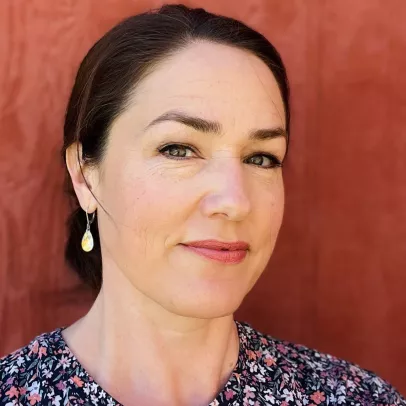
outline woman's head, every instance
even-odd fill
[[[98,290],[102,282],[102,271],[109,274],[109,279],[126,280],[136,289],[168,310],[184,316],[217,317],[234,312],[264,269],[273,250],[283,215],[284,196],[281,164],[286,156],[289,127],[288,84],[284,67],[278,53],[265,38],[238,21],[182,6],[165,6],[156,11],[132,17],[117,25],[94,45],[81,64],[67,109],[63,151],[69,171],[71,189],[78,205],[70,217],[66,258],[84,280]],[[244,241],[250,246],[242,263],[226,264],[204,258],[183,245],[197,240]],[[89,254],[81,251],[81,239],[86,228],[85,210],[98,213],[91,227],[96,247]]]

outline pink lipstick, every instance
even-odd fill
[[[241,263],[245,258],[250,245],[245,242],[240,241],[232,242],[226,242],[215,240],[203,240],[201,241],[195,241],[181,244],[187,249],[192,251],[197,254],[213,260],[227,264],[236,264]]]

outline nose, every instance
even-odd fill
[[[239,159],[231,159],[223,158],[221,164],[218,161],[215,169],[214,167],[207,179],[208,190],[201,202],[201,210],[204,216],[212,218],[217,217],[222,217],[232,221],[242,221],[247,217],[251,210],[251,203],[247,191],[247,185],[244,183],[249,179],[244,179],[244,170],[243,165]]]

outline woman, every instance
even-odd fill
[[[63,151],[77,207],[70,218],[66,257],[71,266],[99,293],[89,313],[71,326],[38,336],[27,346],[1,359],[0,404],[62,405],[92,404],[107,405],[213,405],[405,404],[404,398],[386,382],[357,366],[304,347],[276,340],[255,330],[249,324],[234,321],[233,314],[261,275],[273,250],[282,219],[284,203],[282,167],[287,151],[289,128],[288,84],[284,66],[276,50],[264,37],[237,21],[182,6],[165,6],[159,10],[129,18],[114,28],[95,44],[81,64],[67,109]]]

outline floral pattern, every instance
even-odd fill
[[[366,405],[388,406],[393,405],[406,405],[405,399],[388,383],[371,372],[362,369],[358,366],[306,347],[279,340],[260,333],[251,327],[248,323],[236,321],[240,340],[240,350],[237,364],[226,385],[209,406],[244,406],[279,405],[283,406]],[[61,333],[64,328],[58,328],[52,332],[39,335],[28,345],[0,359],[0,405],[47,405],[51,406],[70,405],[91,405],[120,406],[120,403],[113,398],[97,384],[81,365],[66,344]]]

